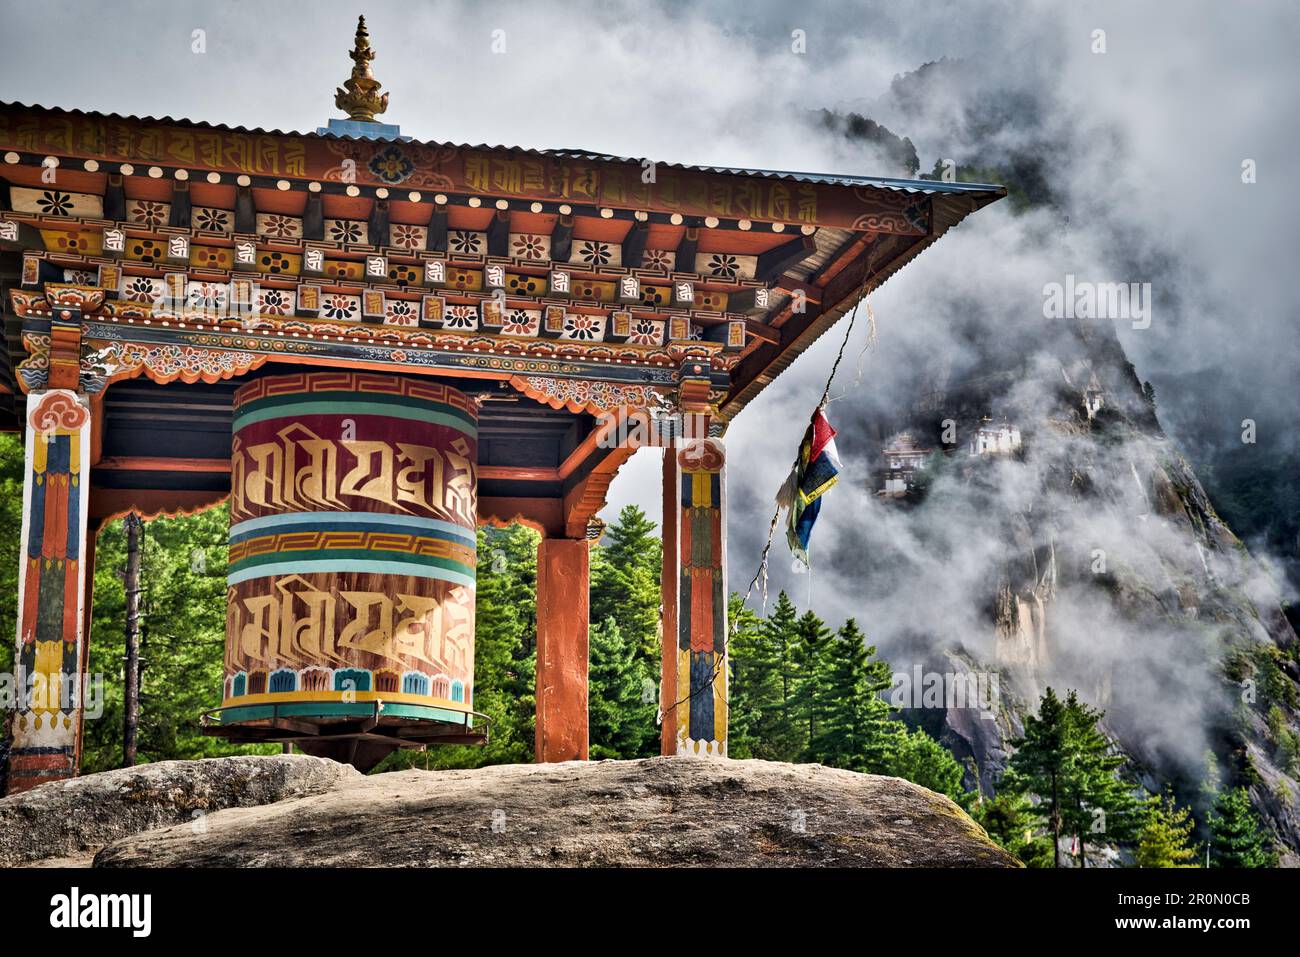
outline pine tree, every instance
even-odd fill
[[[1263,823],[1251,805],[1248,790],[1238,787],[1221,793],[1215,804],[1210,820],[1211,840],[1210,848],[1211,866],[1215,868],[1261,868],[1277,866],[1277,855]]]
[[[1098,727],[1104,714],[1080,701],[1073,689],[1068,695],[1065,705],[1070,761],[1062,792],[1062,811],[1065,827],[1078,841],[1080,867],[1086,867],[1087,842],[1093,834],[1099,843],[1116,843],[1131,839],[1141,822],[1141,803],[1133,796],[1134,786],[1119,775],[1125,760],[1123,756],[1115,753],[1111,742]]]
[[[853,619],[849,619],[836,635],[823,659],[827,664],[814,701],[818,731],[810,749],[818,761],[833,766],[870,773],[887,773],[902,725],[890,716],[890,707],[879,693],[891,686],[891,671],[886,661],[874,660],[875,646],[866,646],[866,639]]]
[[[1010,760],[1007,773],[1002,782],[1003,788],[1014,793],[1035,795],[1040,799],[1034,813],[1044,822],[1052,838],[1054,867],[1060,867],[1060,840],[1063,829],[1062,795],[1070,765],[1068,746],[1069,727],[1064,705],[1049,685],[1041,699],[1037,715],[1026,715],[1023,735],[1009,742],[1016,749]]]
[[[590,620],[596,622],[612,617],[623,635],[635,643],[638,658],[655,661],[657,671],[660,657],[659,636],[660,585],[662,552],[660,540],[653,534],[656,527],[638,506],[628,505],[621,510],[616,521],[606,529],[600,547],[593,549],[590,581]]]
[[[653,698],[647,703],[642,696],[642,672],[636,659],[636,649],[633,643],[625,639],[613,618],[607,617],[590,630],[589,643],[590,654],[588,720],[591,757],[595,759],[639,757],[644,739],[644,730],[647,725],[653,726],[656,703]]]
[[[736,635],[731,646],[735,683],[731,691],[733,698],[739,693],[739,723],[742,737],[741,751],[757,759],[792,761],[798,728],[789,712],[790,686],[793,676],[791,655],[795,640],[796,610],[783,591],[768,619],[753,616]],[[735,704],[731,713],[736,714]]]
[[[827,653],[834,634],[815,613],[810,610],[800,617],[796,625],[797,643],[794,656],[796,670],[793,712],[800,728],[799,757],[806,760],[817,731],[815,698],[818,686],[824,674],[822,659]]]
[[[1196,825],[1189,808],[1179,808],[1172,794],[1166,794],[1149,804],[1146,817],[1139,834],[1135,857],[1136,866],[1144,868],[1196,868],[1198,852],[1191,839]]]
[[[660,624],[661,588],[661,541],[653,535],[656,527],[638,507],[630,505],[621,510],[617,519],[605,532],[600,546],[592,550],[589,594],[591,622],[612,618],[625,642],[631,646],[641,688],[635,709],[638,743],[624,756],[629,757],[651,756],[659,753],[659,729],[654,720],[657,709],[651,702],[657,700],[662,650]]]
[[[798,611],[786,593],[782,591],[771,614],[763,624],[761,630],[777,669],[780,691],[779,708],[765,721],[764,742],[768,759],[794,762],[800,756],[802,739],[799,709],[797,704],[799,636]]]
[[[770,656],[761,631],[762,618],[745,604],[740,596],[733,593],[730,597],[728,658],[729,662],[728,749],[730,756],[736,758],[753,758],[761,748],[762,718],[780,697],[775,666]]]

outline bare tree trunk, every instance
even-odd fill
[[[127,538],[127,556],[124,580],[126,609],[124,689],[123,766],[135,766],[137,759],[137,736],[139,716],[140,658],[140,625],[139,604],[142,522],[138,515],[131,513],[124,520]]]

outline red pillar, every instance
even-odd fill
[[[541,541],[538,549],[536,611],[537,619],[535,760],[539,762],[585,760],[588,756],[588,708],[589,546],[586,540],[548,538]]]

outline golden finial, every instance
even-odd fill
[[[362,122],[375,122],[376,115],[385,112],[388,104],[388,93],[379,93],[381,83],[373,77],[370,65],[375,55],[370,46],[364,16],[359,16],[354,47],[349,55],[354,62],[350,77],[336,92],[335,105],[346,112],[351,120]]]

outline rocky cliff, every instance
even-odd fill
[[[1215,787],[1243,785],[1285,849],[1284,863],[1300,863],[1300,773],[1295,752],[1300,645],[1281,608],[1275,577],[1253,557],[1217,513],[1192,469],[1161,431],[1151,390],[1138,380],[1110,324],[1080,320],[1061,324],[1003,355],[985,354],[959,377],[931,376],[907,405],[893,411],[893,426],[908,428],[939,450],[906,500],[892,504],[895,520],[922,538],[942,521],[984,537],[984,566],[969,584],[975,613],[962,639],[912,643],[913,652],[933,669],[961,674],[993,672],[1000,678],[1000,705],[992,720],[967,707],[914,715],[971,766],[968,784],[994,791],[1023,718],[1046,686],[1078,689],[1086,700],[1107,711],[1107,727],[1132,760],[1132,772],[1153,792],[1169,786],[1204,819]],[[1002,454],[972,455],[965,445],[944,444],[945,425],[969,436],[985,419],[1016,424],[1024,436],[1021,448]]]

